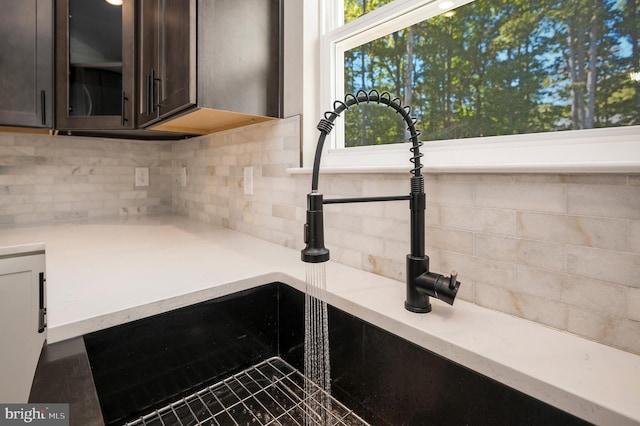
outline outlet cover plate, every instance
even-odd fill
[[[181,168],[180,179],[180,186],[182,187],[186,187],[187,185],[187,170],[186,166],[182,166]]]
[[[149,187],[149,167],[136,167],[134,175],[134,187]]]
[[[245,195],[253,195],[253,166],[243,167],[243,191]]]

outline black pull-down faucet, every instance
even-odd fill
[[[449,277],[429,271],[429,257],[425,255],[425,221],[426,199],[424,188],[424,178],[421,173],[422,166],[420,160],[422,154],[418,151],[422,143],[418,140],[419,132],[415,129],[416,119],[410,116],[411,106],[402,106],[399,98],[392,99],[388,92],[379,93],[376,89],[367,92],[361,90],[354,95],[347,94],[344,101],[334,101],[334,110],[325,112],[317,127],[321,134],[317,144],[312,175],[312,190],[307,196],[307,221],[304,228],[304,239],[306,246],[301,253],[302,261],[309,263],[319,263],[329,260],[329,251],[324,245],[323,204],[409,200],[410,204],[411,251],[406,260],[406,295],[405,308],[410,311],[420,313],[431,312],[429,297],[434,297],[452,305],[456,296],[460,284],[457,280],[457,274],[454,270]],[[391,196],[326,199],[318,191],[318,184],[320,161],[325,139],[332,129],[334,120],[347,108],[360,103],[374,103],[386,105],[401,115],[406,124],[412,144],[410,150],[413,155],[410,159],[414,166],[411,172],[411,191],[409,195]]]

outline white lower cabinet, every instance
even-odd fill
[[[46,338],[46,327],[45,260],[44,243],[0,248],[0,403],[27,403],[40,353]]]

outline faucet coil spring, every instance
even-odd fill
[[[409,161],[414,165],[410,172],[413,176],[421,176],[421,170],[423,166],[420,161],[423,155],[420,151],[420,147],[423,146],[423,142],[417,139],[421,133],[416,128],[417,118],[411,116],[412,107],[408,105],[403,106],[400,97],[393,98],[389,92],[385,91],[381,93],[377,90],[373,89],[368,92],[364,90],[360,89],[356,94],[348,93],[344,96],[344,101],[336,100],[333,103],[333,111],[324,111],[324,116],[317,125],[317,129],[321,132],[316,151],[316,161],[319,161],[320,155],[326,136],[333,130],[334,122],[340,115],[344,111],[355,105],[362,103],[371,103],[382,104],[393,109],[402,116],[407,126],[407,130],[410,135],[409,139],[412,143],[410,150],[412,154]],[[317,189],[317,175],[311,185],[313,189]],[[319,165],[314,165],[314,169],[319,168]]]
[[[424,176],[420,175],[421,176],[413,176],[411,179],[411,192],[414,193],[424,193]]]
[[[324,133],[329,134],[333,128],[334,124],[330,121],[326,119],[322,118],[319,122],[317,126],[317,129]]]
[[[425,155],[418,150],[423,145],[423,141],[419,141],[409,149],[413,155],[409,160],[413,165],[414,163],[414,168],[409,172],[415,176],[421,176],[421,172],[420,170],[423,166],[420,159]]]

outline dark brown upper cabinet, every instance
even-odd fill
[[[81,130],[85,131],[133,129],[136,125],[135,120],[135,0],[124,0],[122,5],[116,6],[108,3],[104,0],[56,0],[56,127],[61,130]]]
[[[161,119],[195,104],[196,100],[195,88],[196,56],[190,47],[196,44],[196,0],[140,0],[140,7],[138,16],[139,30],[138,36],[139,46],[139,71],[138,82],[139,88],[138,121],[141,126]]]
[[[53,101],[54,97],[53,82],[53,46],[54,42],[53,23],[53,0],[1,0],[0,5],[0,77],[0,126],[44,128],[52,128],[54,123],[53,118]]]
[[[140,126],[156,130],[189,134],[203,134],[282,117],[282,57],[281,53],[282,21],[282,0],[141,0],[138,21],[139,53],[138,74],[138,122]]]

